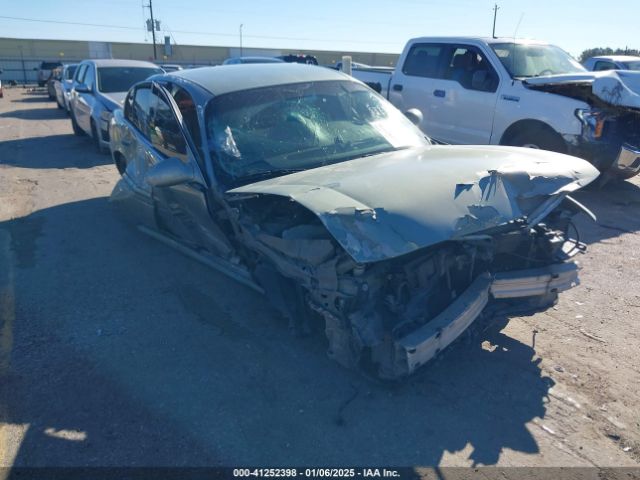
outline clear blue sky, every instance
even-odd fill
[[[416,36],[451,35],[491,35],[494,0],[330,0],[310,1],[276,0],[238,0],[225,2],[206,0],[153,0],[154,16],[161,21],[162,35],[171,33],[178,44],[237,46],[239,42],[239,25],[243,23],[243,45],[249,47],[369,51],[399,53],[407,39]],[[504,0],[497,2],[499,6],[496,33],[501,36],[513,36],[518,25],[517,36],[549,41],[577,56],[585,49],[600,46],[640,48],[638,21],[640,17],[640,0]],[[148,15],[148,9],[142,9],[143,0],[23,0],[19,1],[3,1],[0,16],[98,24],[124,27],[88,26],[33,22],[0,18],[0,36],[6,37],[142,42],[151,38],[144,28],[144,20]]]

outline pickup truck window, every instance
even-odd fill
[[[616,69],[616,65],[610,62],[604,61],[597,61],[595,64],[594,70],[596,71],[611,70]]]
[[[419,43],[412,46],[403,65],[403,73],[407,75],[438,79],[443,78],[442,72],[439,67],[444,52],[447,46],[442,44],[421,44]]]
[[[444,73],[444,78],[456,81],[466,89],[488,92],[496,92],[498,84],[498,75],[488,61],[477,48],[470,46],[454,46],[449,51],[447,55],[447,66]]]
[[[551,45],[508,43],[492,43],[491,46],[505,68],[513,78],[517,79],[558,74],[577,73],[587,71],[581,65],[566,52],[558,47]]]

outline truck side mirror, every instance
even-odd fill
[[[412,108],[405,111],[404,114],[414,125],[419,125],[423,120],[423,116],[422,112],[418,109],[416,108]]]

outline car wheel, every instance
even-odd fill
[[[554,131],[549,128],[538,127],[518,132],[506,142],[506,145],[523,147],[527,148],[547,150],[562,153],[566,153],[566,145],[563,139]]]
[[[84,136],[85,132],[80,128],[76,121],[75,116],[72,111],[70,111],[70,115],[72,127],[74,134],[78,136]]]
[[[92,138],[95,148],[98,153],[105,153],[105,151],[101,144],[98,130],[93,120],[91,120],[91,130]]]
[[[56,98],[57,108],[59,109],[63,109],[63,107],[58,100],[56,96]]]

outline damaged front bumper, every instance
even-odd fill
[[[416,330],[395,341],[395,370],[392,376],[402,376],[410,374],[430,360],[462,334],[480,315],[491,299],[503,299],[553,295],[578,285],[578,266],[574,263],[564,263],[542,268],[507,272],[492,275],[485,273],[477,277],[473,283],[451,304],[435,318]]]
[[[640,148],[628,143],[618,144],[620,143],[602,141],[598,142],[586,140],[581,135],[565,135],[564,138],[568,147],[568,154],[588,160],[601,172],[609,176],[624,179],[632,178],[640,173]]]
[[[624,143],[621,147],[617,157],[612,167],[614,169],[616,176],[623,178],[630,178],[636,175],[640,172],[640,148],[632,146]]]

